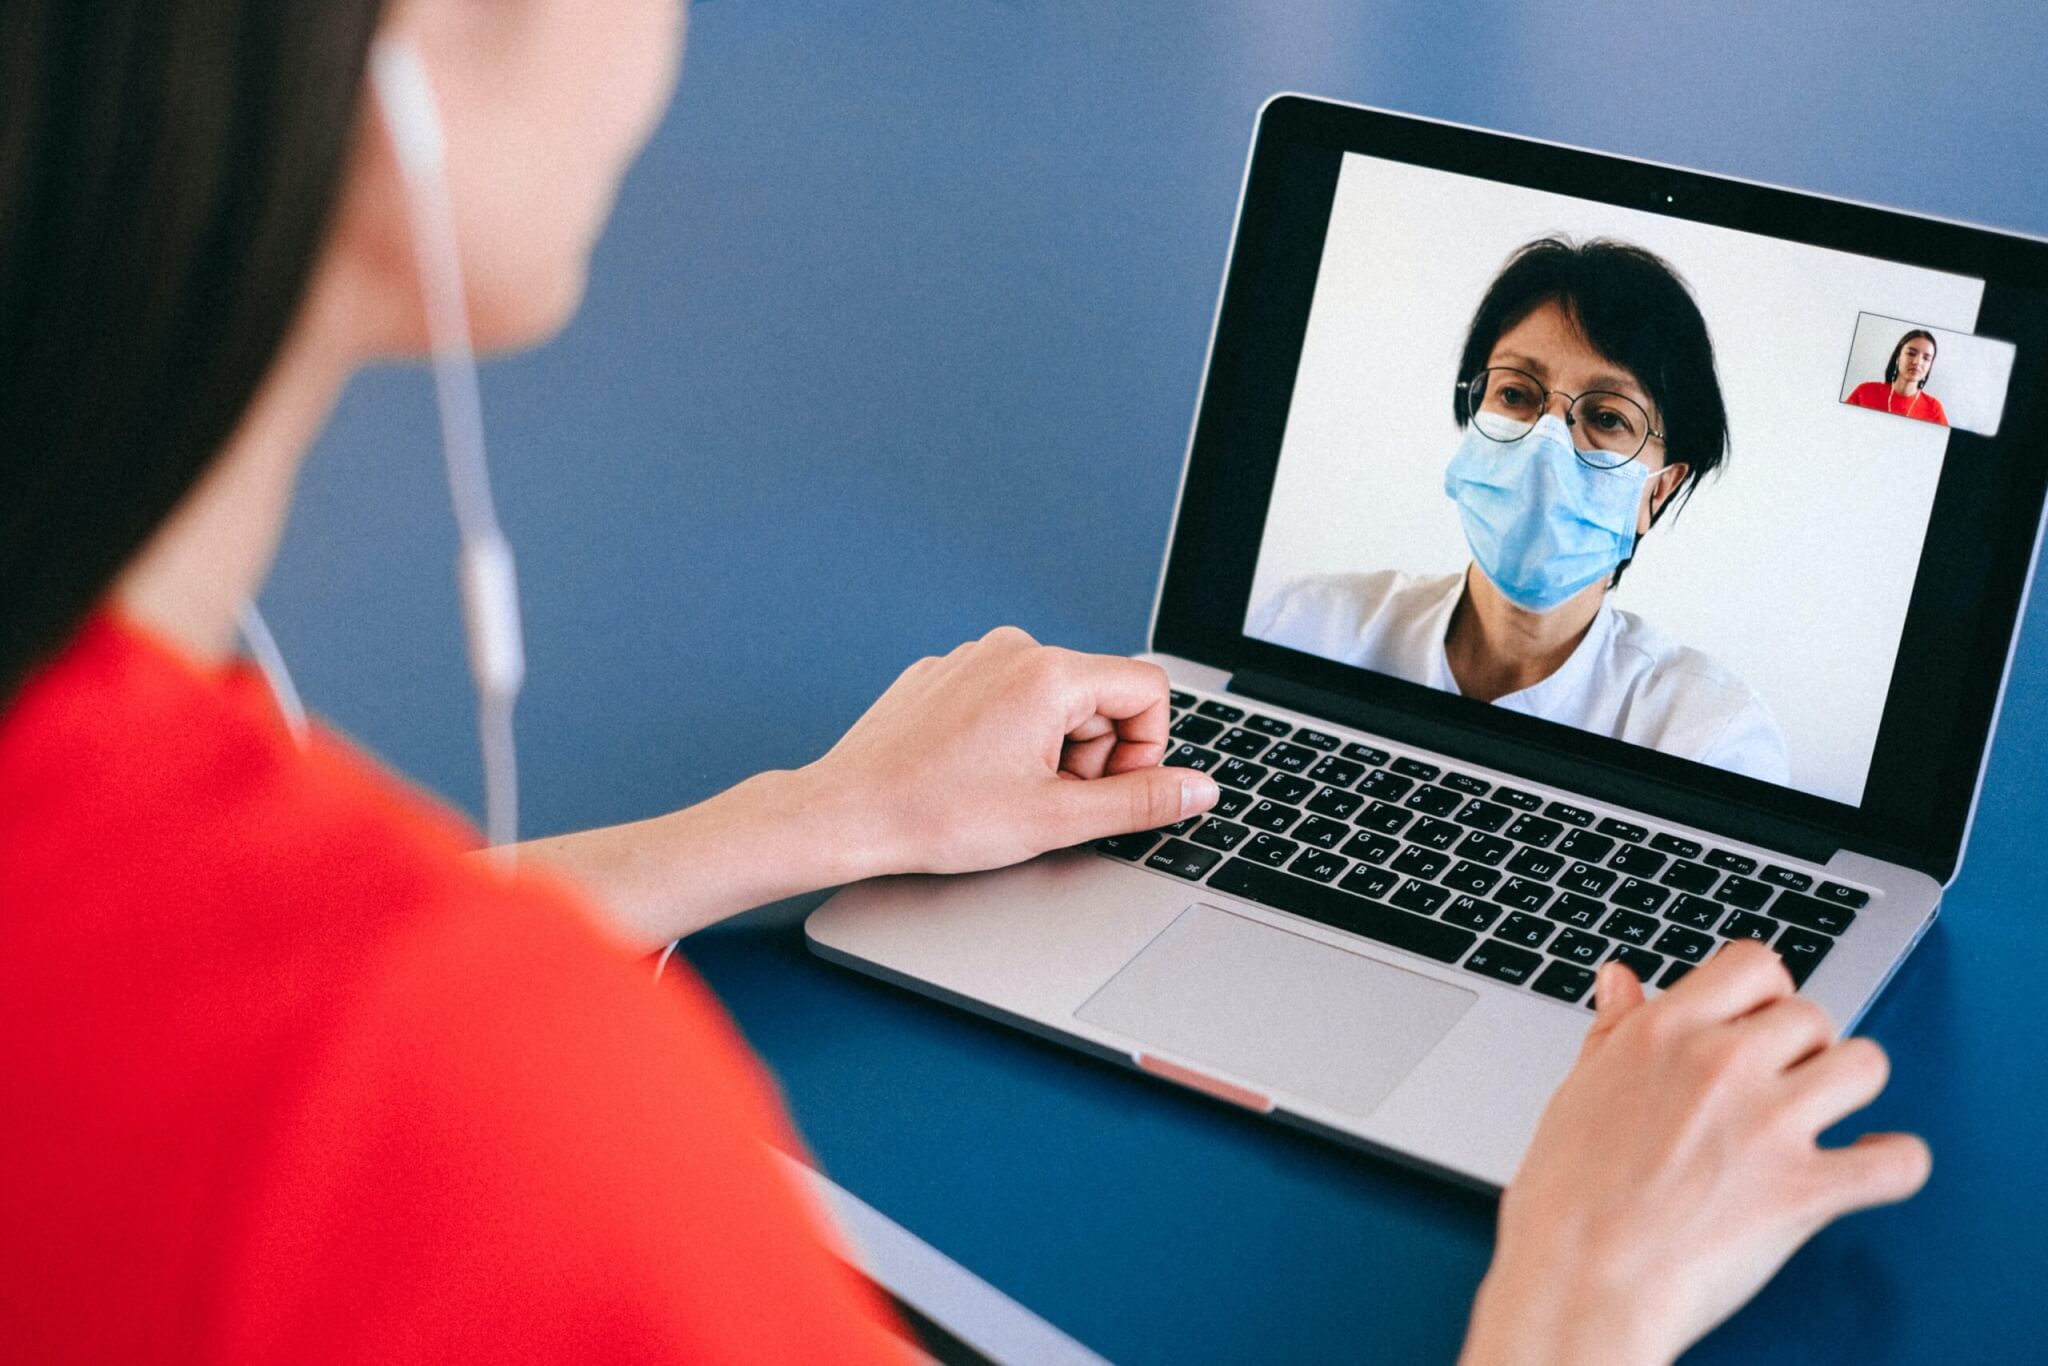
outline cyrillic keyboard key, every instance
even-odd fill
[[[1666,864],[1666,856],[1638,846],[1623,845],[1608,862],[1607,866],[1623,873],[1639,877],[1652,877]]]
[[[1662,884],[1688,893],[1705,893],[1721,877],[1717,871],[1703,864],[1680,859],[1672,863],[1658,880]]]
[[[1503,913],[1503,908],[1496,904],[1470,895],[1461,895],[1453,898],[1439,914],[1439,918],[1448,923],[1483,932],[1493,924]]]
[[[1847,907],[1833,904],[1791,891],[1784,891],[1768,906],[1768,913],[1778,919],[1832,936],[1840,936],[1855,919],[1854,911]]]
[[[1623,963],[1630,969],[1643,985],[1648,985],[1653,982],[1658,971],[1663,967],[1665,960],[1662,956],[1629,944],[1621,944],[1614,951],[1610,959]]]
[[[1243,758],[1229,757],[1211,771],[1220,786],[1241,790],[1248,790],[1257,786],[1270,772],[1266,767]]]
[[[1364,766],[1353,761],[1326,755],[1311,768],[1307,776],[1317,781],[1341,787],[1347,787],[1358,780],[1365,771]]]
[[[1394,870],[1407,876],[1426,880],[1435,878],[1437,874],[1450,865],[1451,859],[1447,855],[1423,848],[1410,845],[1403,848],[1389,866]]]
[[[1335,849],[1351,836],[1351,826],[1319,816],[1311,816],[1291,832],[1292,837],[1304,843],[1322,849]]]
[[[1442,884],[1455,892],[1481,896],[1488,895],[1503,877],[1501,873],[1483,865],[1462,859],[1441,877]]]
[[[1394,839],[1369,831],[1358,831],[1339,850],[1349,857],[1373,864],[1383,863],[1401,847]]]
[[[1299,846],[1293,841],[1268,834],[1256,834],[1241,850],[1240,859],[1278,868],[1284,866],[1298,850]]]
[[[1655,951],[1691,963],[1702,961],[1717,942],[1710,936],[1674,924],[1667,926],[1651,948]]]
[[[1506,838],[1477,831],[1466,836],[1457,846],[1457,852],[1464,857],[1490,865],[1497,865],[1513,851],[1514,847]]]
[[[1451,894],[1444,888],[1409,877],[1388,899],[1391,904],[1421,915],[1431,915],[1448,900]]]
[[[1471,931],[1393,909],[1384,904],[1233,858],[1214,874],[1208,885],[1216,891],[1238,896],[1443,962],[1456,962],[1477,939]]]
[[[1588,968],[1570,962],[1552,961],[1537,977],[1530,988],[1535,992],[1569,1002],[1577,1002],[1587,993],[1594,979],[1594,973]]]
[[[1517,849],[1506,865],[1510,871],[1523,876],[1546,881],[1553,877],[1566,866],[1569,860],[1557,853],[1526,847]]]
[[[1319,758],[1318,752],[1293,743],[1277,743],[1261,757],[1264,761],[1274,767],[1293,773],[1302,773]]]
[[[1236,848],[1250,833],[1246,827],[1227,820],[1212,817],[1193,832],[1191,837],[1194,842],[1210,848],[1228,852]]]
[[[1232,728],[1209,743],[1219,752],[1243,758],[1254,758],[1272,742],[1268,738],[1240,728]]]
[[[1201,848],[1180,839],[1168,839],[1162,847],[1146,859],[1145,865],[1190,880],[1198,880],[1210,871],[1223,856],[1214,850]]]
[[[1359,865],[1354,867],[1340,881],[1339,885],[1346,891],[1378,900],[1384,900],[1403,879],[1389,869]]]
[[[1464,833],[1461,827],[1433,817],[1426,817],[1416,822],[1407,832],[1407,839],[1437,850],[1449,850]]]
[[[1669,889],[1635,878],[1628,878],[1608,894],[1608,900],[1619,906],[1640,912],[1655,913],[1671,898]]]
[[[1414,791],[1403,803],[1405,807],[1434,816],[1445,816],[1456,810],[1463,800],[1458,794],[1437,786],[1425,784]]]
[[[1472,798],[1458,811],[1455,818],[1460,824],[1490,833],[1498,831],[1512,819],[1515,813],[1512,808],[1478,798]]]
[[[1590,896],[1603,896],[1617,879],[1615,874],[1605,869],[1593,867],[1583,862],[1574,862],[1558,878],[1560,887]]]
[[[1392,802],[1397,801],[1413,788],[1414,780],[1394,774],[1389,770],[1383,768],[1372,771],[1356,786],[1356,790],[1365,796]]]
[[[1569,928],[1560,931],[1546,950],[1550,955],[1590,967],[1599,962],[1610,946],[1610,941],[1598,935]]]
[[[1338,820],[1349,820],[1365,803],[1365,798],[1356,793],[1333,787],[1324,787],[1304,804],[1310,811]]]
[[[1307,778],[1288,772],[1280,772],[1272,775],[1258,790],[1261,796],[1295,805],[1315,790],[1316,785]]]
[[[1571,859],[1591,863],[1599,863],[1606,859],[1615,847],[1615,842],[1611,838],[1585,830],[1574,830],[1567,833],[1557,845],[1554,851]]]
[[[1211,814],[1234,818],[1239,815],[1253,803],[1254,799],[1249,792],[1235,789],[1226,786],[1220,790],[1217,802],[1211,809]]]
[[[1290,871],[1323,883],[1331,882],[1349,869],[1348,861],[1341,856],[1324,849],[1312,847],[1304,850],[1289,866]]]
[[[1092,841],[1092,847],[1101,852],[1126,861],[1138,861],[1158,843],[1160,838],[1156,832],[1147,831],[1106,837]]]
[[[1544,913],[1546,918],[1582,928],[1589,928],[1597,925],[1608,912],[1608,908],[1601,901],[1575,893],[1567,892],[1560,896]]]
[[[1356,824],[1367,829],[1390,835],[1397,834],[1414,819],[1411,814],[1384,802],[1375,801],[1354,818]]]
[[[1780,923],[1765,916],[1737,910],[1719,927],[1718,934],[1727,939],[1750,939],[1768,943],[1776,936],[1782,927]]]
[[[1657,983],[1660,988],[1667,990],[1674,986],[1691,970],[1692,964],[1682,960],[1672,962]]]
[[[1260,799],[1241,816],[1242,821],[1253,828],[1272,833],[1284,832],[1299,819],[1302,813],[1296,808],[1266,799]]]
[[[1549,888],[1540,883],[1520,877],[1512,877],[1493,894],[1497,900],[1516,909],[1531,912],[1540,911],[1549,901],[1553,894]]]
[[[1213,751],[1188,743],[1182,743],[1166,756],[1162,762],[1164,766],[1185,767],[1205,772],[1214,768],[1220,761],[1221,757]]]
[[[1713,893],[1714,899],[1750,911],[1760,910],[1773,894],[1775,889],[1768,884],[1737,874],[1730,874]]]
[[[1558,822],[1530,814],[1523,814],[1514,821],[1505,832],[1509,838],[1521,843],[1547,849],[1563,831],[1564,827]],[[1503,794],[1496,792],[1496,799]]]
[[[1665,919],[1701,930],[1710,929],[1719,919],[1726,908],[1716,903],[1695,895],[1688,894],[1679,897],[1664,913]]]
[[[1529,948],[1539,947],[1555,932],[1556,927],[1542,919],[1519,912],[1513,912],[1494,929],[1493,936]]]
[[[1464,962],[1466,969],[1518,985],[1525,982],[1543,961],[1539,954],[1497,941],[1485,941]]]
[[[1657,936],[1661,927],[1658,921],[1646,915],[1627,910],[1616,910],[1599,926],[1602,933],[1628,944],[1638,946],[1648,946]]]

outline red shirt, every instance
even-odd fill
[[[646,963],[606,942],[576,898],[539,875],[506,879],[461,853],[476,841],[458,822],[326,735],[298,750],[253,671],[204,672],[133,629],[100,618],[23,689],[0,723],[0,1355],[18,1362],[853,1361],[896,1356],[875,1298],[824,1248],[821,1231],[772,1167],[763,1140],[793,1144],[770,1087],[709,995],[689,975],[656,989]]]
[[[1936,397],[1923,391],[1903,400],[1896,395],[1889,384],[1881,381],[1870,381],[1859,385],[1845,401],[1852,405],[1889,412],[1893,415],[1917,419],[1945,426],[1949,425],[1942,405]]]

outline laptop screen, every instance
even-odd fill
[[[1984,280],[1351,152],[1339,168],[1243,628],[1247,636],[1851,805],[1860,805],[1952,431],[1997,435],[2013,366],[2013,344],[1977,333]]]

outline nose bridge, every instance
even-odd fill
[[[1544,414],[1556,414],[1568,427],[1574,425],[1571,410],[1576,400],[1575,396],[1556,390],[1551,390],[1546,393],[1543,409]]]

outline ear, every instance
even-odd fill
[[[1666,503],[1683,483],[1689,472],[1689,466],[1681,462],[1668,465],[1651,476],[1646,483],[1643,500],[1640,506],[1637,533],[1639,537],[1646,534]]]

